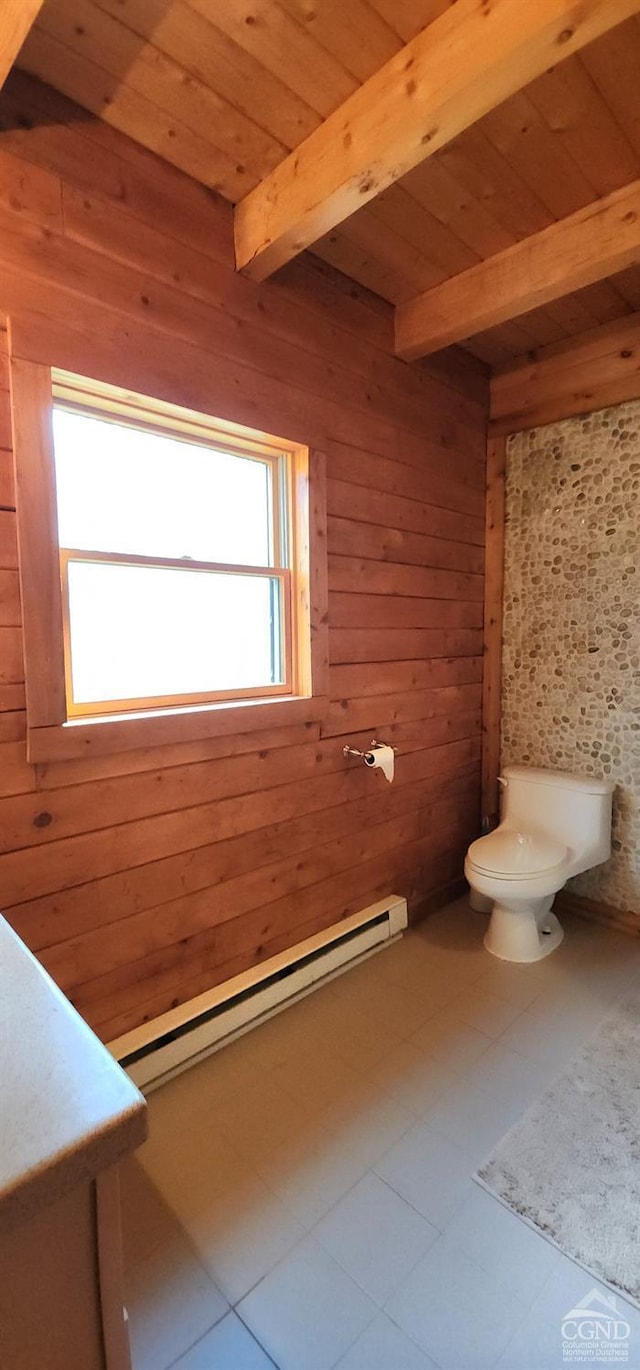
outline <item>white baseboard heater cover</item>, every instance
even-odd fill
[[[349,917],[243,973],[109,1043],[109,1049],[139,1087],[149,1091],[250,1029],[328,980],[335,977],[402,934],[408,923],[406,899],[392,895]]]

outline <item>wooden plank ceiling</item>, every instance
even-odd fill
[[[453,0],[47,0],[20,54],[19,65],[236,203],[411,38],[445,11]],[[512,97],[317,243],[315,253],[392,303],[403,302],[579,210],[640,177],[640,19],[632,18]],[[493,367],[640,309],[640,266],[635,266],[467,340],[469,349]]]

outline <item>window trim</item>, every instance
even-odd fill
[[[323,719],[328,711],[328,657],[326,515],[326,471],[324,454],[298,443],[290,443],[225,420],[211,420],[237,450],[266,442],[277,452],[290,452],[292,490],[290,527],[292,580],[291,611],[297,622],[292,680],[294,692],[249,698],[178,705],[107,715],[68,719],[66,706],[63,604],[60,575],[52,421],[53,395],[51,366],[11,356],[10,371],[20,579],[23,614],[28,760],[36,763],[177,743]],[[104,383],[94,383],[97,392]]]

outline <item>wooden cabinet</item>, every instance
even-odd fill
[[[147,1110],[143,1097],[1,917],[0,920],[0,1370],[131,1370],[126,1321],[124,1313],[118,1163],[145,1139]]]
[[[0,1368],[6,1370],[131,1370],[126,1323],[124,1319],[118,1175],[114,1167],[91,1181],[81,1184],[12,1230],[0,1234]]]

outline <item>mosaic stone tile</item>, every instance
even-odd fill
[[[508,443],[507,466],[502,748],[503,764],[519,762],[609,777],[615,782],[612,858],[605,864],[570,881],[569,889],[620,909],[640,913],[640,469],[640,402],[634,402],[512,436]]]

